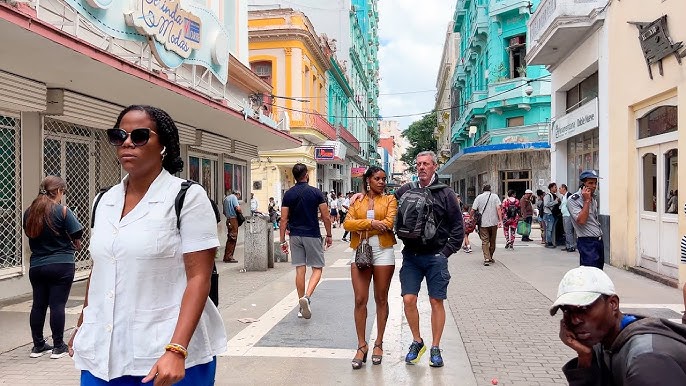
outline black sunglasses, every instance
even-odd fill
[[[134,146],[143,146],[148,143],[151,133],[158,134],[152,130],[148,128],[138,128],[133,130],[129,133],[124,130],[119,128],[106,129],[109,143],[114,146],[122,146],[128,137],[130,136],[131,142]]]

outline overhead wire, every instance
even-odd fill
[[[455,108],[465,107],[475,103],[489,100],[493,98],[526,86],[536,81],[550,81],[543,78],[550,77],[550,74],[528,80],[520,85],[514,87],[473,102],[467,102],[447,108],[437,109],[429,111],[406,114],[370,117],[350,116],[331,116],[332,119],[365,119],[363,120],[375,119],[379,120],[389,118],[400,118],[411,117],[429,114],[435,112],[449,111]],[[322,115],[316,112],[306,111],[282,106],[272,103],[266,103],[274,107],[288,111],[296,112],[313,115]],[[285,98],[289,100],[294,98]]]

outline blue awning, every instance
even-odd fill
[[[511,152],[535,150],[546,150],[551,148],[549,142],[526,142],[524,143],[505,143],[476,146],[469,147],[454,155],[443,165],[436,171],[440,174],[451,174],[457,172],[462,165],[466,162],[470,162],[478,160],[486,156],[506,152]]]

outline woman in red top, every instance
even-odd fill
[[[513,246],[516,235],[516,230],[521,212],[520,202],[515,196],[515,190],[509,190],[507,199],[504,200],[502,205],[503,217],[503,229],[506,240],[506,244],[505,248],[513,250]]]

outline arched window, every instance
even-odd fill
[[[665,106],[660,106],[652,110],[642,117],[638,119],[638,138],[641,139],[676,131],[678,128],[678,107],[674,106],[664,105]]]

